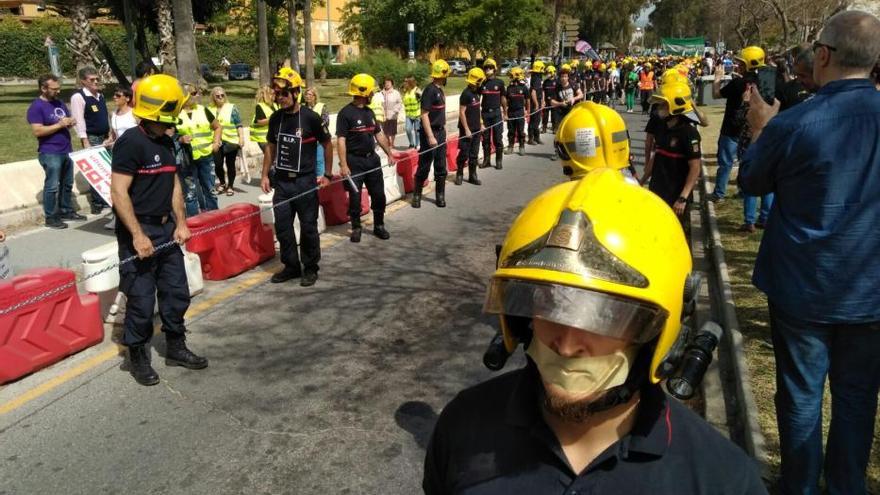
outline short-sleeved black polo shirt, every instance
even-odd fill
[[[507,87],[505,95],[508,103],[508,115],[513,117],[522,116],[524,115],[524,110],[526,107],[527,89],[524,83],[516,82],[511,82],[511,84]]]
[[[721,135],[731,137],[738,139],[743,127],[744,122],[737,120],[737,113],[742,105],[743,101],[743,94],[746,88],[746,83],[743,77],[734,76],[720,91],[721,96],[726,99],[726,104],[725,111],[720,132]]]
[[[659,387],[649,386],[643,390],[633,430],[601,454],[580,474],[572,471],[553,432],[544,422],[539,407],[540,383],[536,369],[531,363],[525,368],[508,373],[461,392],[449,403],[441,414],[428,447],[423,482],[425,494],[500,495],[518,494],[539,495],[611,494],[616,495],[755,495],[767,493],[753,461],[739,448],[719,434],[713,427],[677,401],[668,399]]]
[[[336,136],[346,138],[346,151],[357,154],[371,153],[375,148],[376,142],[374,136],[380,132],[381,128],[376,124],[373,110],[365,106],[359,108],[352,103],[348,103],[337,115],[336,126]]]
[[[498,111],[501,107],[501,97],[503,96],[505,89],[504,84],[500,79],[492,78],[485,81],[481,89],[482,99],[481,103],[483,111]]]
[[[315,173],[317,154],[317,144],[329,141],[330,137],[321,117],[309,108],[301,106],[297,112],[291,113],[281,110],[274,112],[269,120],[267,141],[275,146],[274,164],[276,169],[303,174]]]
[[[112,172],[134,176],[129,191],[135,215],[162,216],[171,214],[173,192],[178,168],[172,138],[164,135],[157,138],[150,137],[140,125],[119,137],[114,146],[111,167]]]
[[[688,161],[701,158],[701,137],[694,125],[684,117],[679,117],[679,122],[670,129],[661,118],[662,125],[657,126],[654,133],[655,147],[654,159],[651,174],[649,189],[660,197],[671,206],[676,202],[684,186],[689,170]]]
[[[443,129],[445,126],[445,95],[442,89],[432,82],[423,91],[420,104],[422,111],[427,111],[430,124],[432,129]]]
[[[465,115],[469,129],[472,133],[480,130],[480,95],[474,91],[469,86],[462,91],[459,100],[459,105],[465,107]],[[460,121],[458,127],[460,133],[464,134],[464,129]]]

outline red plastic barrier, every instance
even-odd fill
[[[459,134],[457,133],[447,135],[446,142],[446,147],[447,169],[450,172],[457,172],[457,162],[456,164],[459,146]]]
[[[416,150],[408,150],[404,152],[392,152],[392,158],[396,163],[397,173],[403,178],[404,186],[404,193],[410,193],[413,191],[415,182],[414,179],[418,164],[418,155]]]
[[[319,203],[323,209],[327,226],[340,225],[350,221],[350,217],[348,213],[348,207],[349,203],[348,194],[341,181],[337,182],[342,176],[333,176],[333,183],[329,186],[319,189]],[[361,215],[364,215],[370,211],[370,203],[368,193],[365,187],[361,188]]]
[[[224,280],[248,270],[275,256],[274,235],[272,227],[263,225],[258,214],[259,208],[256,204],[237,203],[224,209],[206,212],[187,219],[187,224],[194,237],[186,245],[188,251],[199,254],[204,280]],[[221,228],[199,235],[206,230],[234,219],[240,219]]]
[[[79,295],[76,290],[74,272],[55,268],[30,270],[7,281],[0,281],[0,308],[7,308],[35,296],[68,284],[69,287],[40,301],[23,307],[13,312],[0,316],[0,384],[8,382],[47,366],[69,355],[101,342],[104,336],[98,296],[93,294]]]

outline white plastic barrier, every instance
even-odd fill
[[[275,219],[274,210],[272,200],[273,195],[270,193],[268,194],[261,194],[258,198],[261,218],[261,222],[265,225],[274,225]],[[323,208],[318,207],[318,232],[323,233],[326,229],[326,221],[324,215]],[[296,239],[299,240],[300,236],[300,225],[298,217],[294,219],[294,228]]]
[[[395,167],[387,167],[387,166],[382,169],[383,172],[384,188],[386,199],[386,203],[389,204],[400,199],[404,196],[404,183],[403,178],[397,172]]]
[[[85,291],[92,293],[101,293],[118,289],[120,280],[118,268],[109,269],[96,276],[95,274],[119,262],[117,241],[112,241],[82,253],[82,266]],[[204,289],[204,283],[199,255],[183,250],[187,279],[191,297],[200,294]]]

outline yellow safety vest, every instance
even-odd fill
[[[384,99],[378,94],[375,93],[368,106],[374,113],[376,122],[381,123],[385,121],[384,114],[384,110],[383,103]]]
[[[420,115],[420,101],[417,95],[418,88],[414,88],[404,94],[403,100],[405,111],[406,116],[410,118],[418,118]]]
[[[311,109],[320,116],[324,108],[324,103],[320,102],[319,102],[315,104],[315,106]]]
[[[250,129],[250,141],[257,143],[267,143],[268,123],[264,125],[257,125],[256,122],[256,112],[255,112]],[[257,107],[262,108],[266,119],[270,118],[271,116],[278,107],[274,104],[271,106],[265,103],[258,103]]]
[[[217,109],[213,108],[221,126],[222,130],[221,138],[223,142],[226,142],[232,144],[239,144],[237,126],[232,123],[232,113],[234,108],[234,104],[228,103],[219,110],[219,114],[216,114]]]
[[[197,160],[201,158],[212,154],[213,135],[214,133],[205,111],[205,107],[201,105],[196,105],[190,112],[185,110],[179,114],[182,123],[178,128],[181,134],[186,135],[191,135],[192,139],[191,143],[193,159]]]

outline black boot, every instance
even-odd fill
[[[149,348],[145,345],[135,345],[129,347],[130,372],[138,384],[146,386],[151,386],[160,382],[159,377],[155,370],[151,367],[150,360],[150,353]]]
[[[185,343],[185,338],[181,337],[177,338],[170,338],[166,334],[166,358],[165,362],[167,366],[181,366],[190,369],[196,370],[208,367],[208,360],[195,354],[188,349]]]
[[[360,219],[355,219],[353,218],[351,222],[352,230],[350,237],[350,241],[354,243],[359,243],[361,239],[362,230],[361,226]]]
[[[542,140],[541,142],[540,135],[537,135],[535,139],[535,144],[539,145],[543,145],[544,144]]]
[[[536,143],[533,137],[529,136],[529,137],[526,144],[531,145],[535,145]]]
[[[478,179],[477,172],[477,168],[476,163],[468,164],[468,182],[474,185],[481,185],[481,181]]]
[[[445,176],[438,179],[435,186],[436,188],[435,192],[436,194],[436,207],[442,208],[446,207],[445,194],[445,184],[446,186]]]
[[[504,150],[504,154],[512,154],[513,152],[513,145],[511,144]],[[496,167],[497,169],[497,164]]]
[[[382,240],[386,240],[390,239],[390,233],[385,229],[384,225],[380,224],[374,226],[373,233],[376,237]]]
[[[414,187],[412,202],[412,208],[420,208],[421,204],[422,192],[422,181],[416,180],[417,184]]]
[[[458,164],[454,183],[458,186],[462,184],[463,180],[463,164]]]
[[[495,168],[499,170],[502,169],[502,165],[503,157],[502,153],[498,152],[496,156],[496,163]]]
[[[524,156],[524,145],[522,144],[521,143],[518,150],[518,154],[521,156]]]
[[[485,152],[483,160],[480,166],[480,168],[486,168],[490,167],[491,163],[490,156],[490,154]]]

